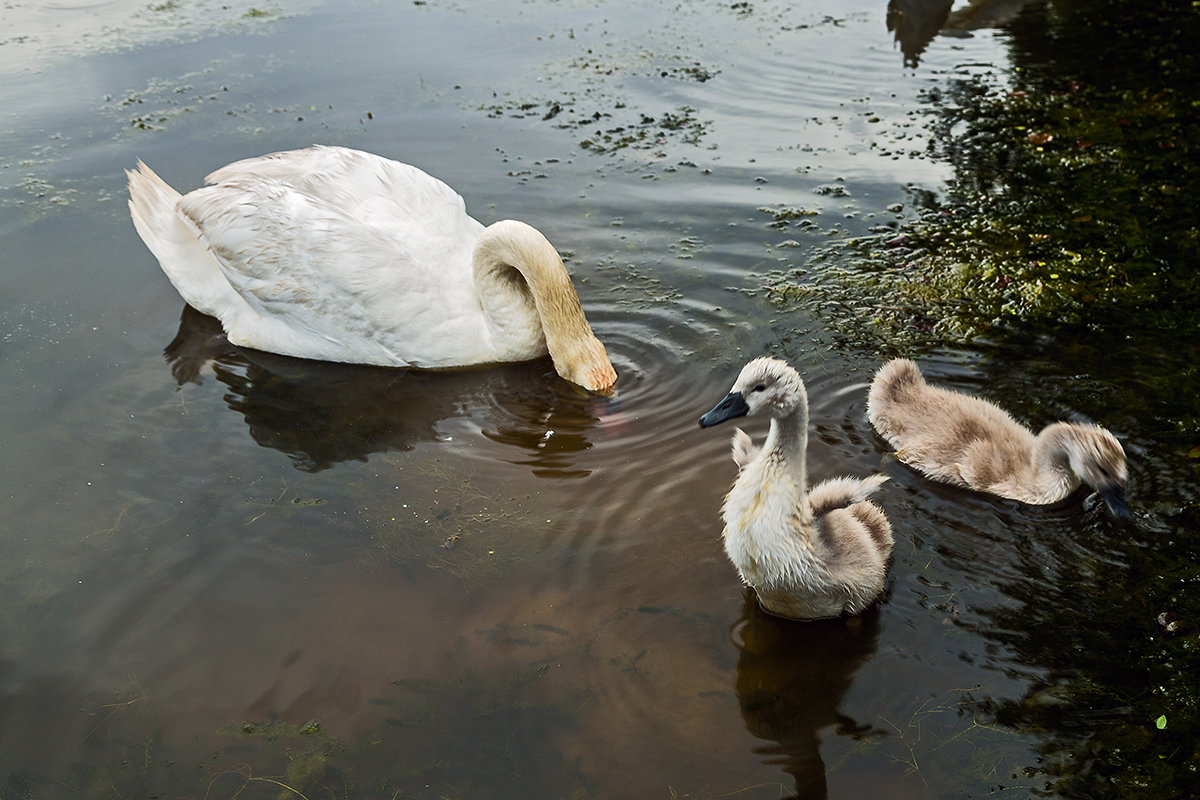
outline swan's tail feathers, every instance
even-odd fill
[[[758,453],[758,448],[755,447],[750,436],[741,429],[736,428],[732,438],[732,457],[734,461],[740,469],[744,467],[751,462]]]
[[[129,208],[136,229],[149,248],[157,255],[160,250],[166,250],[170,244],[165,239],[166,234],[170,233],[174,223],[178,218],[175,208],[182,196],[139,159],[136,170],[126,170],[130,197]]]
[[[812,488],[808,497],[814,516],[819,516],[835,509],[847,507],[865,500],[889,479],[887,475],[877,474],[862,479],[847,477],[829,479]]]
[[[182,196],[140,160],[136,170],[126,170],[130,197],[129,208],[134,225],[141,238],[158,260],[163,270],[187,303],[203,313],[222,318],[222,311],[226,310],[233,291],[208,248],[200,237],[196,228],[176,210]]]

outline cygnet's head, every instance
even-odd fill
[[[1067,424],[1065,432],[1066,451],[1071,468],[1083,483],[1096,490],[1112,512],[1122,518],[1130,515],[1125,495],[1125,486],[1127,475],[1126,456],[1120,443],[1109,431],[1099,426],[1083,424]]]
[[[773,417],[785,417],[807,403],[807,396],[804,384],[799,374],[784,361],[767,357],[760,357],[751,361],[743,368],[728,395],[709,412],[699,419],[700,427],[710,427],[733,418],[763,414]]]

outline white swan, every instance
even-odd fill
[[[830,479],[808,490],[806,464],[808,403],[805,385],[797,372],[783,361],[762,357],[747,363],[727,396],[698,422],[705,428],[742,415],[768,414],[772,420],[764,446],[755,449],[748,435],[739,429],[734,434],[733,455],[741,470],[723,505],[725,551],[745,583],[753,588],[766,612],[795,619],[815,619],[862,612],[884,589],[888,559],[894,544],[890,524],[882,511],[867,499],[888,477]]]
[[[1060,422],[1050,425],[1036,435],[994,404],[966,394],[928,385],[914,362],[898,358],[884,365],[875,376],[868,396],[868,417],[873,426],[897,451],[898,458],[933,479],[1031,504],[1047,504],[1063,500],[1084,483],[1097,490],[1114,514],[1128,516],[1124,490],[1127,469],[1124,451],[1115,437],[1105,429],[1094,425]]]
[[[464,200],[446,184],[411,166],[352,149],[319,146],[235,162],[207,176],[208,185],[182,197],[144,164],[128,172],[131,214],[137,231],[185,300],[198,310],[220,319],[231,343],[286,355],[339,362],[434,368],[529,360],[549,353],[560,376],[595,392],[609,391],[617,377],[604,348],[592,332],[561,258],[544,236],[525,223],[505,219],[486,228],[466,214]]]

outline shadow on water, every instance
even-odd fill
[[[742,614],[732,634],[738,649],[736,690],[744,723],[751,734],[770,743],[754,750],[767,764],[777,764],[795,780],[794,800],[824,800],[827,796],[826,765],[819,751],[823,730],[834,725],[838,734],[858,738],[870,735],[870,728],[840,712],[841,702],[857,671],[875,652],[880,627],[878,606],[857,618],[794,622],[762,612],[752,591],[746,590]]]
[[[1054,796],[1076,797],[1141,796],[1142,786],[1179,786],[1198,754],[1183,707],[1192,703],[1186,643],[1167,631],[1172,617],[1163,613],[1162,576],[1153,573],[1166,567],[1161,560],[1147,558],[1165,531],[1111,521],[1101,510],[1089,509],[1083,513],[1040,519],[1037,528],[1019,538],[1007,575],[996,580],[1004,602],[979,606],[966,628],[986,640],[1010,673],[1025,678],[1028,687],[1018,696],[982,698],[974,707],[1010,730],[1039,731],[1042,759],[1038,769],[1041,787]],[[1181,731],[1154,731],[1158,716]]]
[[[1028,510],[1029,523],[1013,528],[1018,533],[1005,569],[990,576],[1003,600],[980,604],[966,628],[988,643],[1009,672],[1029,681],[1020,695],[985,698],[976,708],[1000,724],[1017,731],[1035,732],[1040,740],[1039,782],[1048,795],[1071,797],[1143,797],[1195,783],[1200,756],[1196,739],[1198,608],[1195,587],[1200,577],[1196,533],[1200,528],[1200,495],[1194,425],[1178,421],[1194,419],[1196,384],[1193,345],[1181,342],[1169,347],[1155,346],[1153,334],[1130,325],[1123,332],[1111,331],[1084,336],[1019,337],[1019,350],[992,365],[987,383],[1010,407],[1021,403],[1041,420],[1065,416],[1094,417],[1119,435],[1129,456],[1132,521],[1114,520],[1094,494],[1053,508]],[[1082,377],[1066,382],[1049,365],[1072,363]]]
[[[310,361],[237,347],[227,342],[219,321],[185,305],[178,332],[163,352],[178,383],[199,382],[207,369],[228,388],[224,402],[245,419],[252,437],[260,446],[286,453],[298,470],[318,472],[350,460],[366,461],[372,454],[408,450],[431,441],[451,441],[445,422],[465,419],[489,440],[520,451],[512,462],[530,467],[535,476],[578,479],[590,472],[575,465],[577,455],[593,447],[589,432],[596,426],[607,401],[587,395],[556,376],[548,359],[472,370],[430,372]]]

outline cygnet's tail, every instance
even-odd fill
[[[200,237],[197,229],[177,211],[177,206],[182,196],[139,160],[137,170],[126,170],[130,196],[129,207],[134,226],[144,242],[158,260],[171,282],[187,302],[201,312],[221,318],[223,310],[228,306],[232,290],[207,246]]]
[[[868,393],[867,416],[873,427],[886,439],[895,444],[895,440],[905,428],[906,421],[903,409],[911,405],[914,394],[922,391],[926,385],[924,378],[915,362],[904,358],[897,358],[885,364],[875,375]]]
[[[877,474],[862,479],[847,477],[829,479],[812,488],[808,495],[808,499],[813,511],[814,516],[819,516],[839,508],[844,508],[865,500],[889,479],[887,475]]]

